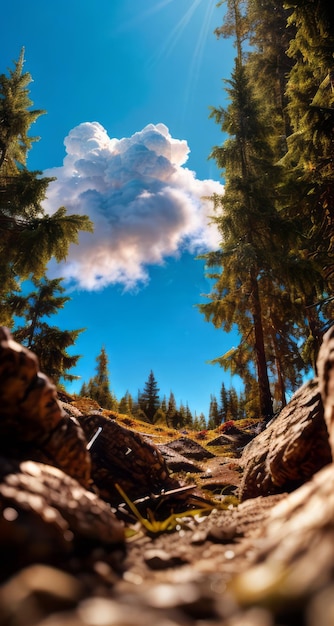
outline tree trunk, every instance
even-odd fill
[[[286,391],[285,382],[283,374],[281,361],[279,357],[277,357],[276,360],[277,381],[277,398],[280,402],[281,404],[281,408],[284,408],[286,405]]]
[[[255,275],[255,269],[250,269],[251,297],[251,307],[255,338],[255,358],[257,371],[260,402],[261,415],[265,421],[269,421],[273,414],[272,400],[269,381],[265,351],[264,339],[260,301],[257,277]]]

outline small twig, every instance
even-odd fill
[[[90,450],[92,446],[95,442],[98,437],[102,431],[102,427],[98,427],[97,431],[95,433],[88,443],[87,444],[86,449],[89,450]]]

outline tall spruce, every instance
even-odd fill
[[[276,289],[272,294],[273,305],[279,302],[265,335],[270,336],[270,367],[274,367],[276,380],[274,395],[280,406],[284,406],[287,391],[294,390],[301,382],[301,375],[312,366],[315,370],[316,356],[322,339],[324,318],[329,314],[323,310],[321,317],[315,305],[317,301],[323,301],[329,291],[321,266],[314,255],[311,232],[316,233],[315,222],[309,206],[304,211],[305,196],[312,203],[310,190],[299,168],[299,158],[296,146],[310,130],[309,120],[300,116],[301,94],[298,82],[314,92],[318,88],[313,78],[319,70],[318,51],[321,46],[326,49],[327,61],[333,50],[327,34],[323,42],[324,29],[314,27],[317,13],[321,13],[321,3],[301,3],[299,7],[288,2],[273,0],[248,0],[248,13],[252,33],[251,40],[252,48],[247,59],[247,69],[255,92],[269,112],[274,123],[271,143],[282,170],[281,183],[275,187],[276,206],[289,229],[289,246],[282,258]],[[295,43],[299,38],[314,56],[316,70],[311,80],[304,83],[305,74],[310,78],[306,54],[295,56],[296,48]],[[300,31],[304,19],[312,24],[307,33]],[[310,91],[304,99],[305,109],[310,110]],[[328,266],[328,246],[322,264]],[[323,248],[327,246],[321,234],[320,240]],[[310,150],[311,142],[307,138],[306,147]],[[324,82],[328,86],[329,76]]]
[[[131,395],[127,390],[125,394],[120,400],[118,406],[118,412],[122,414],[132,415],[133,405],[133,401]]]
[[[267,137],[270,126],[269,119],[263,119],[262,111],[253,95],[245,68],[240,58],[236,58],[231,80],[227,81],[230,103],[227,109],[213,109],[213,115],[225,133],[229,135],[223,146],[216,147],[212,154],[225,175],[225,196],[214,198],[216,209],[222,208],[216,220],[222,239],[221,250],[216,253],[208,253],[205,257],[207,266],[215,268],[215,274],[211,275],[216,281],[214,289],[210,295],[211,303],[200,305],[200,310],[216,325],[231,331],[233,324],[237,325],[247,352],[255,365],[258,383],[260,411],[264,419],[269,419],[272,414],[272,401],[269,380],[264,331],[263,295],[262,290],[263,278],[268,276],[271,270],[270,262],[276,249],[276,255],[283,253],[279,217],[276,212],[269,184],[276,176],[272,152]]]
[[[292,132],[288,139],[288,151],[283,163],[285,170],[285,190],[289,198],[289,210],[298,220],[301,234],[299,249],[300,256],[313,263],[314,271],[318,273],[313,281],[313,287],[309,285],[298,294],[303,306],[309,329],[309,333],[304,346],[304,355],[314,367],[323,332],[333,320],[334,257],[333,252],[334,230],[334,172],[333,161],[334,139],[334,23],[333,12],[326,1],[313,2],[306,0],[286,3],[292,12],[288,22],[296,28],[295,36],[291,40],[287,53],[293,61],[293,66],[289,74],[287,86],[288,105],[287,109],[291,122]]]
[[[148,378],[144,386],[144,389],[140,396],[140,407],[144,412],[151,423],[153,423],[155,414],[159,407],[160,406],[159,391],[158,385],[154,375],[153,371],[151,370]]]
[[[42,176],[40,171],[29,171],[26,166],[28,152],[36,138],[28,135],[32,123],[45,111],[37,109],[31,110],[32,102],[29,96],[28,86],[32,79],[29,73],[24,71],[24,50],[7,74],[0,74],[0,268],[1,276],[0,299],[0,323],[11,325],[12,315],[7,299],[8,295],[17,289],[21,281],[32,276],[39,278],[44,275],[49,260],[53,257],[58,261],[66,259],[70,243],[78,243],[78,231],[83,230],[92,231],[92,224],[87,216],[75,215],[67,215],[65,207],[61,207],[51,216],[46,214],[42,207],[42,203],[45,198],[48,185],[52,179]]]
[[[330,36],[331,27],[328,21],[329,12],[326,3],[302,2],[293,3],[273,0],[248,0],[248,13],[252,26],[252,49],[247,60],[247,66],[255,92],[259,94],[264,106],[270,109],[276,128],[272,138],[272,144],[282,169],[282,182],[275,190],[278,209],[289,224],[289,249],[281,268],[280,279],[277,296],[284,291],[284,308],[287,313],[272,335],[271,344],[276,343],[275,350],[280,347],[280,357],[275,356],[277,372],[285,370],[274,390],[284,404],[284,384],[288,388],[298,383],[297,371],[307,370],[311,366],[315,369],[316,358],[325,327],[324,322],[331,314],[324,305],[320,316],[316,303],[326,303],[326,295],[332,291],[326,280],[325,266],[329,270],[331,264],[329,252],[331,246],[325,234],[330,223],[314,201],[315,186],[321,187],[322,176],[316,170],[316,163],[320,158],[320,170],[323,171],[321,129],[321,123],[315,128],[314,113],[317,109],[316,103],[322,107],[330,94],[329,64],[333,53],[333,36]],[[283,347],[282,340],[288,343],[294,332],[286,333],[289,319],[294,321],[294,328],[298,329],[292,345]],[[323,111],[325,127],[331,115],[319,108],[316,115]],[[282,355],[291,353],[290,363]],[[279,344],[274,340],[277,335],[281,336]],[[277,329],[283,328],[283,332],[277,334]],[[321,248],[323,253],[322,258],[318,255]]]
[[[169,428],[175,428],[177,427],[178,419],[178,415],[176,402],[175,397],[173,392],[171,390],[169,397],[167,405],[166,418],[166,422]]]
[[[108,365],[108,357],[104,346],[102,346],[101,350],[96,359],[97,364],[96,369],[96,375],[89,380],[88,383],[84,383],[84,393],[82,388],[79,395],[84,395],[94,400],[99,404],[101,408],[111,410],[117,410],[118,406],[117,400],[110,388]]]
[[[210,398],[209,412],[208,419],[208,428],[210,429],[214,429],[218,427],[221,423],[221,415],[219,411],[218,402],[216,396],[212,394]]]
[[[275,129],[270,138],[278,158],[285,154],[287,147],[286,140],[291,131],[290,119],[287,113],[288,98],[286,93],[287,77],[293,65],[292,61],[286,53],[291,39],[295,33],[295,27],[288,20],[291,10],[287,9],[284,0],[247,0],[247,20],[249,28],[249,40],[250,46],[246,61],[248,71],[252,78],[252,85],[255,92],[270,116]]]

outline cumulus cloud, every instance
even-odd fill
[[[60,206],[66,206],[68,213],[88,214],[94,224],[94,233],[80,233],[80,246],[71,246],[67,261],[61,267],[61,275],[74,282],[80,288],[91,290],[118,283],[130,288],[148,279],[148,267],[153,264],[160,264],[169,256],[175,256],[182,250],[197,251],[216,248],[218,241],[218,234],[215,226],[211,224],[209,217],[212,213],[212,203],[204,198],[216,193],[223,194],[223,187],[219,182],[211,180],[198,180],[194,172],[184,166],[189,156],[189,148],[186,141],[173,138],[164,124],[150,124],[130,137],[119,139],[109,137],[105,129],[97,122],[85,122],[74,128],[65,139],[66,154],[62,166],[47,170],[44,174],[57,177],[49,186],[45,209],[51,214]]]

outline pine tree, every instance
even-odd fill
[[[294,63],[289,75],[287,86],[288,105],[287,109],[291,122],[292,132],[288,138],[288,152],[282,162],[285,169],[285,193],[289,195],[289,212],[298,219],[301,234],[299,252],[301,258],[313,263],[318,274],[313,280],[313,286],[306,282],[306,288],[300,289],[298,295],[301,300],[310,331],[303,349],[303,354],[314,368],[323,333],[331,322],[334,313],[332,296],[334,285],[334,260],[332,243],[334,239],[334,196],[333,157],[334,142],[333,121],[334,90],[333,71],[334,27],[333,14],[327,2],[319,0],[317,3],[307,0],[303,2],[286,3],[292,12],[288,22],[296,28],[295,37],[291,39],[287,53]]]
[[[82,397],[88,397],[88,387],[86,383],[84,382],[81,387],[79,392],[79,396]]]
[[[70,346],[74,345],[79,334],[86,329],[72,330],[64,330],[46,323],[45,319],[57,313],[70,298],[62,295],[65,290],[60,284],[63,279],[56,279],[50,280],[45,277],[41,279],[33,279],[33,284],[36,289],[25,296],[14,294],[10,299],[11,309],[17,317],[22,317],[25,322],[23,326],[17,325],[13,332],[14,338],[20,343],[30,349],[38,356],[41,370],[58,384],[62,378],[66,381],[73,381],[79,377],[67,373],[76,365],[80,355],[71,355],[66,351]]]
[[[144,389],[140,396],[140,407],[144,412],[151,423],[153,423],[154,417],[155,414],[160,405],[159,390],[153,371],[151,369],[148,379],[144,385]]]
[[[78,243],[78,231],[85,230],[92,231],[92,224],[86,216],[74,215],[67,215],[64,207],[59,208],[52,216],[47,215],[41,205],[45,198],[48,185],[52,179],[41,176],[41,172],[30,172],[26,166],[27,154],[32,144],[38,138],[27,135],[31,125],[44,111],[38,110],[30,110],[32,103],[29,96],[28,86],[31,81],[30,74],[23,71],[24,61],[24,51],[8,75],[0,74],[0,268],[1,276],[0,299],[0,323],[11,325],[12,315],[8,301],[8,295],[19,288],[20,281],[29,278],[31,274],[38,279],[45,273],[47,264],[53,256],[58,262],[66,258],[70,243]]]
[[[209,412],[208,423],[208,428],[212,430],[216,428],[220,425],[221,421],[221,416],[219,410],[218,403],[217,399],[215,395],[211,395],[210,402]]]
[[[224,382],[222,382],[220,390],[219,401],[220,399],[219,406],[219,415],[220,423],[225,423],[223,422],[227,421],[228,405],[227,391]]]
[[[282,407],[286,400],[285,388],[295,388],[298,383],[297,371],[311,366],[315,369],[316,357],[324,329],[324,319],[332,317],[332,310],[322,306],[321,316],[314,303],[325,301],[332,288],[326,281],[331,272],[332,259],[328,253],[331,248],[331,217],[324,217],[333,202],[333,193],[326,184],[320,192],[326,172],[331,180],[331,154],[333,149],[332,114],[326,107],[333,101],[330,84],[330,69],[332,65],[333,35],[333,19],[326,2],[301,2],[294,3],[272,0],[249,0],[249,16],[252,22],[253,34],[251,41],[254,47],[247,60],[247,67],[253,87],[264,105],[270,110],[272,119],[276,119],[272,142],[284,174],[283,183],[276,189],[277,205],[282,214],[290,221],[290,254],[278,290],[283,282],[291,298],[289,309],[294,308],[293,318],[301,333],[290,346],[291,354],[290,364],[279,356],[274,356],[279,381],[275,385],[275,392]],[[279,322],[272,334],[271,342],[274,349],[280,349],[280,356],[289,353],[283,346],[273,345],[282,325],[287,327],[288,312],[284,321]],[[320,195],[325,192],[323,210],[317,204],[317,187]],[[291,372],[284,381],[282,370]],[[301,335],[306,339],[301,351]],[[294,304],[298,300],[300,304],[298,312]],[[328,155],[324,159],[323,148]],[[288,338],[285,332],[280,338]]]
[[[222,252],[205,255],[207,266],[214,267],[221,265],[222,269],[213,275],[217,280],[214,292],[210,294],[211,304],[200,305],[200,310],[217,326],[222,326],[229,330],[236,323],[251,351],[251,357],[256,367],[259,390],[261,413],[268,419],[272,414],[272,405],[265,346],[261,288],[263,275],[272,271],[271,264],[275,250],[274,232],[280,233],[279,240],[276,244],[276,254],[282,254],[280,219],[275,210],[267,180],[274,180],[275,176],[272,154],[266,138],[267,126],[261,118],[261,112],[254,98],[243,66],[237,59],[228,91],[232,102],[227,110],[219,109],[214,111],[215,119],[230,136],[223,146],[214,149],[213,154],[219,167],[225,168],[226,176],[225,195],[221,198],[215,198],[216,208],[220,203],[224,210],[216,219],[222,238]]]
[[[272,133],[271,141],[278,158],[285,154],[287,147],[286,138],[291,132],[290,118],[287,113],[288,98],[286,93],[287,77],[293,65],[292,61],[286,54],[291,39],[295,33],[295,26],[287,21],[292,10],[287,9],[285,0],[247,0],[247,16],[250,32],[249,42],[251,47],[248,52],[246,63],[247,68],[255,93],[262,103],[271,119],[276,131]]]
[[[161,402],[161,407],[164,413],[168,412],[167,411],[167,402],[165,394]]]
[[[131,415],[132,411],[132,400],[130,395],[128,391],[127,391],[124,396],[120,399],[118,406],[118,412],[122,414],[124,414]]]
[[[178,428],[184,428],[186,425],[186,409],[185,405],[181,402],[179,406],[178,413]]]
[[[87,385],[87,395],[98,403],[102,408],[110,410],[117,410],[118,406],[117,399],[110,389],[109,375],[108,370],[108,358],[104,346],[102,346],[101,350],[96,359],[97,364],[96,369],[97,372],[95,376],[90,379]]]
[[[172,428],[176,428],[177,418],[177,409],[175,397],[173,393],[174,392],[170,392],[169,398],[168,400],[166,416],[166,420],[168,427]]]
[[[184,426],[187,428],[191,428],[193,421],[193,417],[189,407],[188,404],[187,404],[185,408],[185,413]]]
[[[205,430],[207,427],[206,420],[205,416],[203,412],[201,412],[198,418],[198,430]]]
[[[134,406],[133,399],[129,391],[126,391],[125,395],[121,398],[118,404],[118,412],[123,414],[132,415],[134,410]]]
[[[161,425],[165,426],[167,425],[166,418],[166,413],[163,409],[161,405],[156,411],[153,418],[153,421],[155,425]]]
[[[330,251],[331,245],[326,238],[325,232],[316,227],[313,204],[316,186],[321,185],[323,166],[321,141],[326,140],[331,155],[330,136],[332,125],[327,128],[315,129],[310,107],[330,96],[329,64],[332,53],[333,40],[327,3],[304,2],[295,4],[273,0],[248,0],[248,15],[252,23],[252,33],[251,42],[254,47],[247,59],[247,70],[254,90],[276,124],[270,141],[282,169],[282,182],[275,189],[277,208],[290,224],[288,255],[281,255],[284,260],[276,289],[277,297],[272,291],[271,306],[284,297],[284,306],[277,307],[266,333],[270,338],[269,350],[273,351],[270,368],[275,371],[275,398],[282,407],[286,401],[286,392],[296,389],[301,380],[300,373],[311,366],[315,369],[316,357],[326,325],[323,321],[332,317],[332,310],[324,304],[320,316],[315,303],[325,301],[332,288],[326,281],[326,276],[331,266]],[[316,170],[316,161],[310,166],[310,152],[320,161],[321,175]],[[318,262],[314,247],[319,247],[319,243],[326,254]],[[297,150],[305,148],[307,157],[306,168]],[[320,226],[324,213],[317,211]],[[327,234],[330,221],[325,218]],[[294,331],[288,322],[294,319]],[[315,139],[318,144],[313,151],[312,146]],[[313,178],[310,186],[305,177]],[[301,338],[306,342],[301,348]],[[319,79],[326,74],[325,80]],[[286,314],[281,315],[284,307]],[[324,202],[328,208],[328,199]],[[282,295],[282,283],[285,288]]]
[[[238,395],[235,389],[232,386],[229,391],[228,395],[229,413],[229,419],[235,420],[239,419],[239,404]]]
[[[247,3],[237,0],[228,0],[228,22],[219,31],[225,36],[234,32],[237,52],[234,69],[226,90],[230,103],[227,109],[220,108],[212,110],[212,115],[228,137],[224,144],[213,149],[212,156],[223,171],[225,178],[225,196],[213,198],[216,212],[215,219],[221,234],[222,243],[219,251],[205,255],[207,267],[215,269],[209,277],[217,280],[210,296],[211,303],[199,306],[207,319],[228,331],[236,326],[241,336],[240,345],[228,360],[247,385],[256,373],[258,385],[258,394],[261,414],[267,420],[272,414],[272,402],[269,375],[269,360],[265,329],[268,312],[270,318],[270,282],[280,275],[282,260],[289,248],[289,228],[277,209],[275,191],[280,181],[281,172],[275,163],[275,143],[271,140],[277,129],[276,119],[271,117],[271,108],[264,106],[259,100],[248,70],[247,55],[243,51],[243,43],[250,33],[252,24],[246,12]],[[214,362],[228,363],[225,355]]]

